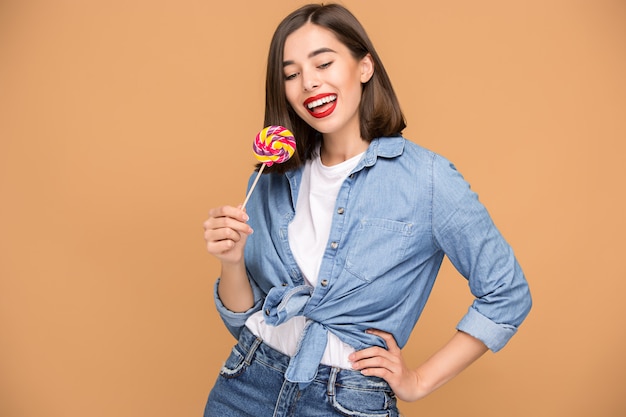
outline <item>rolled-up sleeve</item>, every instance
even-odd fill
[[[433,203],[432,217],[435,242],[444,252],[458,271],[468,280],[470,289],[475,298],[467,313],[456,326],[458,330],[465,332],[482,341],[491,350],[495,352],[501,349],[511,338],[530,311],[532,303],[528,283],[511,247],[505,240],[495,225],[487,211],[469,185],[451,163],[440,157],[434,159],[432,199]]]
[[[252,288],[255,302],[254,306],[245,312],[234,312],[226,308],[220,300],[218,293],[219,277],[214,286],[214,299],[217,310],[222,320],[229,331],[237,340],[247,320],[252,315],[261,309],[263,302],[263,297],[260,289],[251,281]]]

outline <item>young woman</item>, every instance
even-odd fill
[[[386,72],[366,33],[354,16],[340,5],[305,5],[282,20],[271,42],[267,69],[265,125],[283,125],[295,133],[297,153],[285,164],[275,164],[261,177],[245,211],[238,207],[224,206],[212,209],[204,225],[208,251],[221,261],[221,275],[215,286],[215,304],[228,329],[239,340],[225,364],[209,397],[204,416],[397,416],[396,397],[406,401],[419,400],[455,376],[489,349],[497,351],[507,343],[528,313],[531,305],[528,285],[510,246],[506,243],[475,194],[449,161],[401,137],[406,123]],[[401,352],[425,305],[445,254],[467,280],[475,299],[450,341],[416,369],[407,368]]]

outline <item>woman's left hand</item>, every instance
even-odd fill
[[[381,347],[371,347],[353,353],[349,357],[354,369],[360,371],[363,375],[380,377],[386,381],[399,399],[406,401],[414,401],[424,396],[419,394],[418,375],[416,371],[407,367],[403,358],[401,350],[398,346],[392,334],[380,330],[370,329],[367,332],[378,336],[385,340],[388,350]]]

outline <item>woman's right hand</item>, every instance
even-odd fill
[[[222,263],[235,264],[243,262],[243,256],[246,239],[253,231],[251,227],[247,224],[248,217],[245,211],[240,207],[226,206],[222,206],[209,210],[209,217],[204,223],[204,239],[205,237],[208,252],[217,257]]]

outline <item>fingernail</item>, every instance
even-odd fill
[[[248,221],[249,220],[249,216],[248,215],[244,213],[243,217],[244,221]]]

